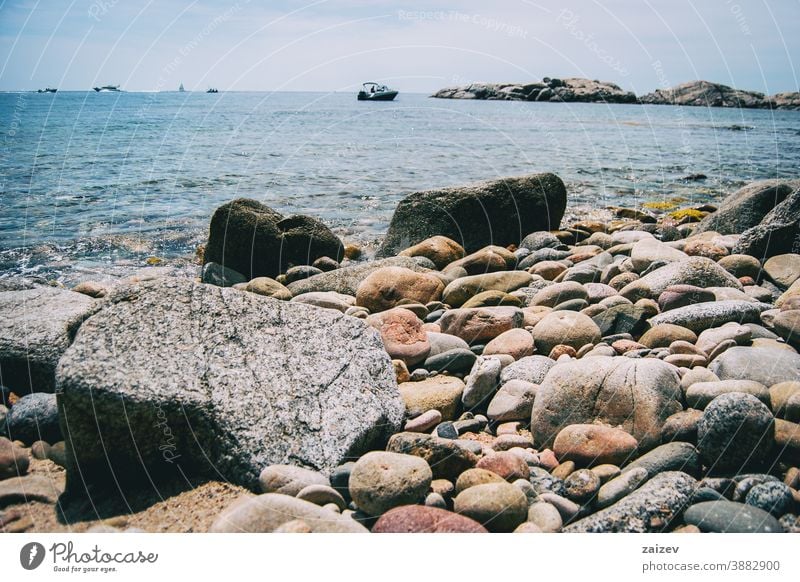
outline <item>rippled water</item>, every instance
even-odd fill
[[[0,93],[0,276],[25,272],[66,279],[91,270],[123,272],[143,266],[150,255],[170,259],[189,257],[204,238],[211,211],[226,200],[242,196],[256,198],[285,213],[302,212],[321,217],[344,238],[370,245],[384,234],[398,199],[411,191],[529,172],[554,171],[567,183],[570,211],[579,213],[611,205],[635,205],[644,201],[681,196],[689,203],[713,200],[752,179],[800,176],[800,113],[629,105],[530,103],[439,100],[402,92],[394,103],[357,102],[354,95],[313,93],[99,93],[63,92],[55,94]],[[682,181],[684,175],[706,173],[703,181]]]

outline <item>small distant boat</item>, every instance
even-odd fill
[[[46,87],[48,88],[43,89],[39,89],[38,88],[37,93],[56,93],[58,89]]]
[[[388,88],[387,86],[372,82],[362,83],[362,87],[357,96],[358,101],[372,100],[375,101],[392,101],[397,96],[398,91]]]
[[[210,88],[205,92],[208,93],[218,93],[218,89],[214,88]]]
[[[178,90],[180,92],[185,92],[185,89],[183,83],[181,83]]]
[[[109,85],[105,86],[99,87],[94,87],[95,92],[121,92],[119,88],[120,86],[118,85],[114,86]]]

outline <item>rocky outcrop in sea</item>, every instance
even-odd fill
[[[631,92],[622,90],[619,86],[609,82],[579,78],[553,79],[546,77],[540,82],[521,84],[477,83],[441,89],[431,96],[437,98],[525,101],[552,102],[594,102],[617,103],[636,103],[636,96]]]
[[[110,286],[86,280],[70,290],[21,282],[0,292],[0,368],[3,383],[0,416],[0,529],[7,531],[391,532],[799,532],[800,522],[800,271],[799,183],[776,180],[751,184],[713,205],[671,211],[612,208],[612,219],[562,222],[567,193],[559,177],[545,173],[411,194],[400,203],[379,259],[363,257],[360,249],[331,237],[326,226],[310,216],[285,219],[257,202],[237,199],[213,214],[206,253],[193,279],[163,268],[151,268]]]

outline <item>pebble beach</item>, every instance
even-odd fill
[[[524,175],[412,193],[400,200],[375,255],[340,237],[316,216],[284,214],[258,201],[239,197],[216,208],[193,267],[149,266],[123,278],[86,280],[70,287],[30,277],[4,278],[0,290],[0,364],[3,400],[0,417],[0,530],[7,532],[80,531],[339,532],[343,533],[800,532],[800,181],[756,180],[715,203],[684,206],[680,200],[604,207],[602,219],[570,217],[568,187],[553,173]]]

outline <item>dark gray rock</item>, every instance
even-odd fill
[[[537,391],[532,412],[531,428],[537,448],[551,447],[558,432],[568,425],[598,423],[620,428],[636,438],[643,452],[660,444],[662,426],[668,417],[682,409],[680,382],[676,368],[658,359],[633,359],[624,357],[593,356],[557,364],[549,371]]]
[[[222,287],[231,287],[240,283],[245,283],[249,280],[237,271],[214,262],[208,262],[203,267],[201,274],[201,282]]]
[[[778,518],[791,511],[794,504],[794,500],[791,488],[782,482],[773,481],[759,484],[754,486],[748,493],[744,503],[760,508]]]
[[[308,265],[324,255],[339,262],[343,256],[344,248],[340,240],[320,221],[309,216],[297,215],[286,217],[267,206],[255,200],[239,198],[217,208],[211,219],[209,236],[204,255],[204,262],[215,262],[239,272],[249,280],[261,276],[274,277],[292,265]]]
[[[556,236],[549,232],[545,231],[537,231],[529,234],[523,238],[519,245],[519,247],[528,249],[533,252],[546,248],[559,249],[563,249],[564,245]]]
[[[800,354],[784,349],[760,348],[739,346],[730,348],[711,362],[708,367],[720,380],[737,379],[756,381],[766,386],[772,386],[781,382],[794,381],[800,380]]]
[[[565,250],[559,250],[554,248],[546,247],[532,252],[519,262],[518,269],[526,269],[542,261],[559,261],[567,258],[571,253],[571,251]]]
[[[50,444],[63,440],[59,419],[56,395],[51,393],[33,393],[23,397],[11,407],[6,420],[6,432],[12,440],[19,440],[29,445],[38,440],[42,440]]]
[[[756,507],[724,500],[717,500],[694,504],[685,511],[684,520],[686,524],[697,526],[701,531],[719,533],[778,533],[784,531],[778,521],[766,511]]]
[[[647,470],[649,476],[653,476],[659,473],[667,471],[681,471],[697,477],[701,470],[699,455],[697,449],[690,443],[676,441],[661,445],[643,455],[629,464],[623,469],[622,474],[639,467]]]
[[[286,278],[286,284],[305,279],[320,274],[327,271],[308,265],[298,265],[288,269],[285,274]]]
[[[726,196],[716,211],[707,216],[696,225],[693,234],[697,234],[708,231],[714,231],[724,235],[731,234],[739,234],[759,224],[765,216],[779,204],[784,201],[791,192],[797,188],[797,182],[774,180],[764,180],[751,183]]]
[[[690,81],[670,88],[661,88],[638,98],[641,103],[709,107],[760,108],[769,107],[769,100],[763,93],[732,88],[728,86],[703,80]]]
[[[727,393],[717,397],[706,407],[698,425],[698,449],[703,463],[713,472],[724,473],[739,472],[747,467],[758,467],[767,462],[774,442],[774,419],[770,409],[754,396],[742,393]]]
[[[566,190],[562,180],[553,174],[538,174],[507,178],[462,186],[417,192],[407,195],[397,206],[378,256],[389,256],[430,237],[438,235],[446,236],[462,245],[468,254],[489,245],[507,246],[511,244],[518,245],[523,237],[534,231],[558,229],[566,204]]]
[[[288,284],[287,288],[296,296],[304,293],[332,291],[343,294],[355,296],[360,283],[376,270],[391,266],[407,268],[417,272],[427,272],[436,267],[431,260],[422,257],[391,257],[386,259],[347,266],[336,270],[327,272]]]
[[[756,323],[760,321],[760,314],[773,307],[769,304],[735,300],[724,300],[713,302],[692,304],[665,312],[653,317],[649,321],[651,327],[662,324],[672,324],[687,328],[696,333],[714,327],[718,327],[730,322],[745,323]]]
[[[697,485],[697,481],[688,474],[680,472],[664,472],[654,477],[637,490],[626,496],[616,503],[566,527],[563,531],[571,533],[604,532],[634,533],[666,532],[672,523],[678,520]]]
[[[770,212],[763,219],[759,224],[745,231],[733,249],[733,253],[750,255],[762,260],[777,255],[796,252],[795,243],[800,235],[800,187],[798,187]]]
[[[32,289],[0,292],[0,376],[4,385],[19,394],[30,392],[52,392],[55,385],[55,367],[60,357],[69,345],[82,322],[98,309],[102,303],[80,293],[47,287],[38,287]]]
[[[446,371],[451,373],[458,372],[465,372],[470,370],[475,362],[477,357],[469,348],[455,348],[430,357],[425,360],[423,367],[429,371],[437,371],[441,372]]]
[[[647,327],[647,319],[651,312],[639,306],[627,304],[621,304],[612,307],[600,313],[592,318],[601,330],[601,335],[605,337],[612,334],[628,333],[637,336],[642,334]]]
[[[379,445],[400,426],[404,409],[396,387],[393,368],[378,334],[362,321],[340,313],[177,279],[163,279],[116,288],[109,296],[108,306],[87,322],[61,360],[57,371],[59,408],[67,442],[69,484],[74,487],[125,475],[134,480],[146,474],[153,479],[178,469],[185,473],[210,473],[235,483],[254,487],[265,465],[294,463],[327,473],[349,456]]]

